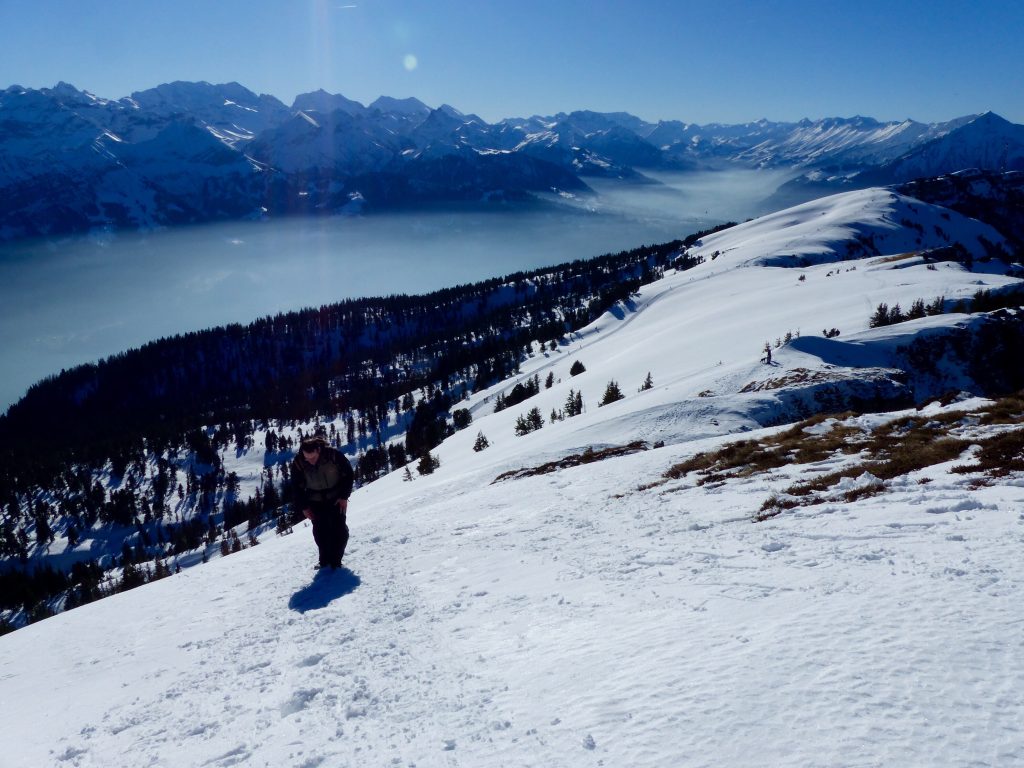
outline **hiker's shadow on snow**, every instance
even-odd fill
[[[291,610],[301,613],[326,607],[334,600],[351,593],[361,584],[360,577],[350,570],[344,567],[335,571],[325,569],[318,571],[316,576],[312,582],[299,590],[290,598],[288,606]]]

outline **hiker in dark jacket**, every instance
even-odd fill
[[[296,507],[312,523],[314,539],[319,549],[319,567],[340,568],[349,537],[346,519],[348,500],[353,488],[354,474],[350,463],[346,457],[331,446],[322,437],[308,437],[302,441],[300,452],[292,461],[291,472]]]

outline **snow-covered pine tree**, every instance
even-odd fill
[[[467,409],[463,408],[461,409],[457,409],[452,412],[453,422],[456,429],[461,430],[467,428],[472,422],[472,415]]]
[[[615,402],[624,398],[620,388],[617,382],[613,380],[609,381],[599,406],[603,406]]]
[[[885,326],[889,323],[889,309],[887,303],[880,303],[869,321],[869,327],[873,328]]]
[[[529,411],[528,416],[532,429],[535,430],[542,428],[544,420],[538,407],[534,407]]]
[[[524,415],[520,415],[517,419],[515,425],[515,434],[520,437],[543,427],[544,420],[538,408],[534,407]]]
[[[581,392],[570,389],[564,408],[566,417],[572,417],[581,414],[583,409]]]
[[[440,467],[440,460],[428,451],[425,451],[417,464],[417,471],[422,475],[432,474],[436,469]]]

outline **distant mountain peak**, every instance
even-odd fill
[[[437,109],[454,117],[463,117],[465,113],[446,103],[437,108]]]
[[[970,124],[992,125],[1003,126],[1011,126],[1015,125],[993,111],[989,110],[978,115]]]
[[[50,219],[59,218],[64,229],[79,231],[92,226],[107,188],[124,188],[126,160],[150,174],[144,182],[154,188],[164,185],[196,198],[178,209],[194,211],[194,219],[258,210],[282,210],[293,204],[303,210],[333,210],[339,186],[358,182],[365,200],[387,204],[406,199],[485,196],[497,188],[511,194],[583,184],[579,177],[634,178],[640,169],[680,170],[733,164],[748,167],[803,168],[809,172],[793,182],[848,189],[864,186],[869,173],[871,184],[938,175],[972,167],[1009,171],[1024,166],[1024,129],[989,111],[941,123],[883,122],[860,115],[777,123],[764,118],[743,124],[693,124],[670,119],[651,124],[629,113],[582,110],[489,123],[446,103],[435,109],[416,98],[378,97],[369,107],[323,88],[297,96],[290,107],[269,95],[258,95],[235,81],[217,84],[178,80],[108,102],[63,81],[48,89],[0,89],[0,192],[18,203],[0,212],[0,237],[23,237],[24,233],[56,231]],[[239,172],[237,188],[221,190],[227,203],[219,213],[207,214],[200,198],[208,178],[225,179],[224,168],[235,168],[230,151],[273,169],[274,189],[259,191]],[[27,180],[45,178],[66,191],[61,205],[39,207],[38,195],[21,192]],[[179,221],[177,210],[152,209],[143,223]],[[191,172],[178,175],[168,156],[189,158]],[[315,204],[305,174],[323,184]],[[137,222],[128,208],[118,226]]]
[[[414,117],[427,117],[432,109],[415,97],[401,99],[385,96],[381,96],[368,106],[370,110],[378,110],[382,112]]]
[[[328,113],[339,111],[354,115],[363,113],[367,110],[360,102],[349,99],[340,94],[332,94],[321,88],[313,92],[298,95],[293,102],[292,107],[293,111]]]
[[[55,93],[70,93],[77,94],[81,93],[75,86],[65,81],[59,81],[51,90]]]
[[[51,89],[45,89],[51,97],[56,99],[64,103],[72,103],[71,104],[101,101],[87,92],[80,90],[73,85],[64,81],[60,81]]]
[[[226,98],[240,103],[258,102],[261,98],[237,82],[214,84],[204,81],[195,82],[185,81],[175,81],[159,85],[154,88],[132,93],[130,98],[140,103],[160,101],[171,104],[191,105],[198,100],[214,98]]]
[[[969,137],[977,137],[978,141],[1004,136],[1009,138],[1016,142],[1024,141],[1024,126],[1014,124],[992,111],[987,111],[971,118],[965,119],[962,123],[956,124],[942,137],[954,141],[962,141]]]

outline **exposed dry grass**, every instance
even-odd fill
[[[857,447],[864,455],[864,460],[852,466],[793,485],[785,491],[786,495],[806,498],[805,504],[821,503],[826,500],[818,495],[829,491],[844,478],[859,478],[867,472],[884,482],[958,457],[971,445],[967,441],[937,436],[939,430],[934,427],[925,428],[918,424],[907,429],[904,419],[899,421],[904,425],[896,430],[891,429],[896,422],[885,425]],[[843,499],[848,502],[880,493],[885,488],[881,483],[845,492]]]
[[[872,265],[891,263],[909,259],[920,255],[919,251],[913,251],[881,258],[871,262]]]
[[[785,493],[789,496],[805,497],[826,491],[845,477],[854,478],[864,473],[862,468],[859,472],[854,469],[850,469],[824,474],[812,479],[795,484],[786,489]],[[803,504],[822,502],[806,501]]]
[[[692,472],[698,472],[701,476],[698,482],[699,486],[735,477],[746,476],[783,466],[789,462],[788,457],[775,446],[750,440],[745,440],[729,444],[712,453],[699,453],[687,460],[669,468],[663,475],[669,479],[679,479]]]
[[[950,431],[959,426],[1024,424],[1024,396],[1022,392],[1001,399],[975,412],[956,411],[933,416],[909,415],[886,423],[869,433],[851,423],[852,413],[815,416],[761,441],[743,440],[726,445],[714,452],[700,453],[668,469],[661,482],[680,479],[691,473],[697,473],[699,485],[752,475],[791,464],[810,464],[843,455],[861,455],[856,464],[793,484],[782,493],[773,493],[754,516],[755,521],[767,520],[789,509],[837,500],[851,502],[885,492],[885,482],[926,468],[955,460],[972,446],[977,446],[974,463],[955,466],[952,471],[959,473],[983,473],[986,477],[970,481],[976,487],[1014,471],[1024,472],[1024,428],[1005,432],[983,440],[950,437]],[[880,481],[838,493],[837,485],[845,478],[855,479],[869,473]],[[822,424],[831,419],[836,421],[831,428],[808,433],[808,429]],[[930,482],[930,478],[923,478],[920,483]]]
[[[775,439],[781,448],[791,454],[794,463],[807,464],[822,461],[834,455],[837,451],[846,454],[852,454],[860,451],[860,443],[864,433],[859,427],[843,423],[855,415],[850,411],[833,416],[809,419],[776,436]],[[830,418],[837,420],[830,431],[816,435],[810,435],[806,432],[807,428],[820,424]]]
[[[773,390],[791,386],[832,381],[834,377],[822,371],[814,371],[804,368],[794,368],[781,376],[761,381],[751,381],[738,391],[744,393]]]
[[[991,478],[1003,477],[1014,471],[1024,471],[1024,428],[1000,434],[981,442],[975,456],[975,463],[971,464],[954,466],[951,471],[962,474],[980,472]]]
[[[787,510],[800,506],[800,502],[794,499],[788,499],[773,493],[762,505],[758,512],[754,517],[754,522],[762,522],[778,515]]]
[[[872,484],[853,489],[845,492],[842,497],[845,502],[851,503],[861,499],[866,498],[880,494],[884,489],[883,484]]]
[[[884,480],[892,479],[898,477],[958,458],[970,445],[968,441],[952,438],[937,438],[930,430],[923,432],[915,431],[907,434],[904,440],[885,440],[881,444],[873,446],[872,460],[863,465],[865,470]]]
[[[1015,424],[1024,423],[1024,391],[998,400],[989,407],[980,412],[981,420],[980,425],[1007,424]]]
[[[579,454],[568,455],[556,461],[548,462],[536,467],[507,471],[496,477],[492,484],[506,480],[545,474],[572,467],[648,450],[648,444],[644,441],[635,441],[623,446],[614,446],[596,451],[589,447]]]
[[[839,423],[823,434],[810,435],[805,430],[819,425],[829,419],[845,420],[854,414],[847,412],[836,415],[820,415],[800,422],[786,430],[762,441],[743,440],[728,444],[713,452],[702,452],[666,470],[664,477],[671,480],[679,479],[692,472],[699,473],[698,486],[735,477],[744,477],[795,463],[809,463],[826,459],[837,451],[852,452],[859,450],[851,440],[863,435],[862,429]]]

